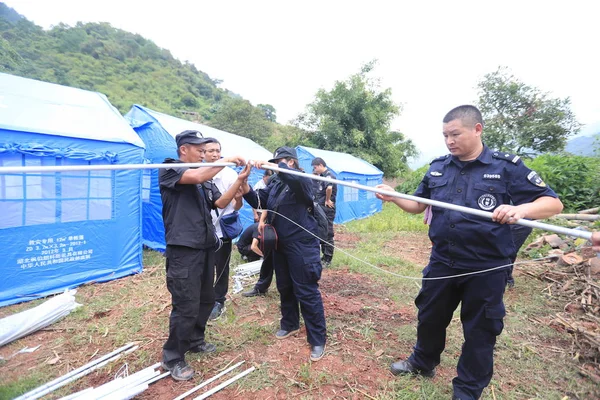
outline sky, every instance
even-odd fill
[[[62,22],[72,26],[77,22],[108,22],[115,27],[142,35],[169,50],[178,59],[191,62],[214,79],[223,80],[221,86],[239,94],[254,104],[272,104],[277,111],[277,122],[286,123],[305,110],[319,89],[331,89],[336,81],[344,80],[358,72],[364,63],[377,59],[379,63],[370,76],[381,79],[381,89],[392,88],[392,99],[402,107],[401,115],[392,122],[392,128],[402,132],[414,141],[421,153],[411,166],[419,166],[433,158],[447,153],[442,136],[442,117],[456,105],[476,103],[477,83],[500,66],[507,66],[516,78],[555,97],[570,97],[573,110],[579,122],[585,124],[581,134],[600,132],[600,81],[597,48],[600,37],[597,27],[600,3],[592,1],[519,0],[489,1],[353,1],[319,0],[287,1],[235,0],[205,1],[172,0],[168,1],[108,0],[3,0],[6,4],[38,25],[47,28]]]

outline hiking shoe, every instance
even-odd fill
[[[225,305],[218,302],[215,302],[215,304],[211,313],[209,317],[209,320],[216,320],[220,318],[225,311],[226,310]]]
[[[250,290],[250,291],[242,293],[242,296],[245,297],[249,297],[262,296],[266,295],[266,292],[262,292],[260,291],[255,287]]]
[[[330,268],[331,264],[331,262],[327,261],[323,261],[322,263],[322,267],[325,268],[325,269]]]
[[[298,333],[299,329],[291,330],[289,331],[281,329],[276,332],[275,337],[278,339],[284,339],[292,335],[294,335]]]
[[[172,378],[178,381],[186,381],[191,379],[195,376],[195,371],[184,361],[180,361],[174,364],[171,368],[164,362],[161,363],[162,368],[166,370],[171,372]]]
[[[390,370],[394,375],[409,374],[419,375],[424,377],[431,378],[435,376],[435,369],[431,370],[421,370],[415,367],[407,360],[402,360],[397,362],[391,363]]]
[[[195,346],[189,349],[189,352],[194,353],[200,353],[207,354],[212,353],[216,351],[216,346],[213,344],[204,342],[201,345]]]
[[[311,346],[310,361],[317,361],[321,359],[324,356],[325,352],[325,345],[319,345],[315,346]]]

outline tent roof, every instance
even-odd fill
[[[373,165],[361,159],[349,154],[318,149],[302,146],[297,146],[297,149],[301,149],[313,156],[322,158],[326,163],[328,168],[331,168],[335,173],[339,174],[344,172],[357,174],[370,175],[383,175],[383,172]]]
[[[144,148],[144,143],[117,110],[110,103],[104,94],[15,76],[7,74],[0,73],[0,129],[102,141],[108,142],[127,143]]]
[[[171,116],[138,105],[134,105],[138,108],[146,112],[152,117],[173,137],[185,130],[197,130],[201,132],[204,137],[213,137],[220,141],[223,150],[222,154],[224,157],[238,155],[242,156],[248,159],[263,160],[267,160],[271,158],[272,153],[250,139],[234,134],[223,131],[201,124],[192,122]],[[143,121],[133,121],[132,124],[143,124]]]

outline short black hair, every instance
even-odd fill
[[[266,169],[264,172],[263,176],[268,177],[272,175],[273,175],[273,171],[271,170]]]
[[[472,105],[462,105],[454,108],[446,114],[443,120],[443,123],[447,123],[457,119],[459,119],[465,124],[474,126],[478,123],[483,126],[484,124],[481,112],[478,108]]]
[[[222,148],[221,144],[216,138],[210,137],[206,137],[205,140],[205,144],[216,143],[219,145],[220,149]]]
[[[326,163],[322,158],[318,157],[315,157],[311,162],[311,164],[312,166],[321,165],[325,167],[327,167]]]

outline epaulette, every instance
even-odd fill
[[[434,159],[430,161],[430,165],[431,164],[437,161],[442,161],[447,159],[450,155],[451,154],[446,154],[446,155],[435,158]]]
[[[509,161],[515,164],[517,164],[520,159],[520,156],[512,154],[500,152],[498,151],[494,151],[492,155],[494,158],[501,159],[507,161]]]

